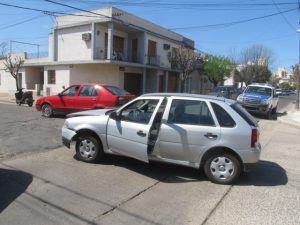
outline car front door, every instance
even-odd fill
[[[142,98],[138,99],[130,104],[119,110],[116,118],[109,118],[107,129],[107,140],[109,149],[113,152],[134,158],[148,163],[148,156],[147,152],[149,136],[149,132],[155,115],[157,111],[158,107],[162,100],[162,98],[156,97],[158,98],[152,97],[154,98]]]
[[[75,97],[77,94],[80,86],[78,85],[73,85],[68,88],[58,95],[59,98],[57,102],[57,110],[55,111],[61,112],[65,112],[70,113],[75,111],[76,106]]]
[[[196,99],[172,99],[172,101],[168,103],[162,122],[159,135],[159,153],[162,158],[173,160],[184,161],[188,163],[199,163],[199,159],[202,153],[206,150],[217,144],[221,138],[220,127],[216,126],[215,122],[209,108],[207,102]]]

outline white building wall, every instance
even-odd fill
[[[156,43],[156,54],[159,58],[159,67],[170,68],[170,65],[171,66],[168,58],[168,54],[171,54],[172,50],[172,48],[178,47],[178,44],[169,41],[161,38],[159,38],[149,34],[146,34],[146,39],[145,48],[146,55],[148,51],[148,40],[155,41]],[[170,45],[170,49],[166,50],[164,48],[164,44],[166,44]]]
[[[98,65],[94,64],[85,64],[83,65],[74,65],[71,69],[70,78],[71,78],[70,82],[71,84],[78,83],[98,83],[109,84],[123,88],[124,84],[124,72],[120,71],[119,70],[119,65],[105,64]]]
[[[79,26],[61,29],[56,30],[57,48],[57,61],[83,60],[90,60],[92,59],[91,40],[89,41],[82,40],[82,34],[85,33],[91,33],[91,25],[90,24],[88,25]]]
[[[45,96],[47,92],[47,88],[50,88],[50,95],[56,94],[60,93],[63,89],[62,86],[66,87],[70,86],[70,66],[69,65],[65,65],[61,66],[45,66],[44,69],[44,86],[43,90]],[[48,71],[51,70],[55,70],[56,77],[56,81],[55,84],[48,84]]]

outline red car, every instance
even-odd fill
[[[49,96],[40,98],[36,101],[36,107],[37,111],[42,111],[43,116],[50,117],[54,114],[66,114],[74,112],[92,109],[96,109],[110,107],[117,107],[122,105],[135,97],[126,91],[114,86],[101,84],[77,84],[69,87],[57,95],[53,96]]]

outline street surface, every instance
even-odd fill
[[[0,225],[25,224],[35,225],[46,224],[189,224],[300,224],[300,170],[298,165],[300,158],[300,142],[299,135],[300,129],[280,122],[276,118],[269,120],[259,117],[262,136],[260,138],[263,149],[261,160],[256,168],[252,173],[244,174],[234,186],[217,185],[210,182],[206,179],[203,173],[193,169],[177,166],[155,163],[148,164],[124,157],[110,156],[102,163],[96,164],[83,163],[74,158],[74,147],[70,150],[61,146],[61,139],[60,128],[64,122],[64,118],[44,118],[32,108],[6,104],[0,104],[0,123],[1,127],[0,142]],[[277,117],[285,116],[288,109],[294,106],[294,96],[282,96],[280,100]]]

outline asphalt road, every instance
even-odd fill
[[[39,152],[51,149],[55,149],[62,146],[61,141],[61,134],[60,130],[64,122],[64,117],[48,118],[42,117],[40,112],[37,112],[34,107],[29,107],[24,105],[20,106],[14,104],[0,103],[0,142],[0,160],[6,158],[12,157],[16,155],[24,153]]]
[[[263,149],[261,160],[253,172],[242,176],[236,184],[232,186],[214,184],[208,181],[202,173],[193,169],[177,166],[155,163],[148,164],[124,157],[110,156],[102,163],[94,164],[83,163],[74,158],[74,149],[70,150],[63,147],[46,151],[45,146],[50,149],[60,144],[60,128],[63,123],[64,119],[58,118],[46,119],[42,117],[31,108],[15,106],[0,105],[1,143],[1,153],[4,140],[8,149],[14,149],[20,152],[20,145],[25,151],[35,149],[34,154],[19,154],[18,156],[4,159],[0,163],[0,224],[6,225],[23,224],[37,225],[64,224],[123,224],[133,225],[148,224],[168,224],[172,225],[193,224],[265,224],[269,225],[278,224],[300,224],[300,170],[298,166],[300,158],[299,145],[299,128],[291,127],[274,120],[268,120],[260,119],[261,135],[260,139]],[[6,141],[2,126],[18,135],[23,133],[24,137],[10,138]],[[32,141],[23,143],[18,139],[28,137]],[[283,112],[293,104],[285,105],[278,110]],[[16,112],[23,115],[13,117]],[[24,126],[27,132],[21,132]],[[41,129],[33,127],[40,125]]]

